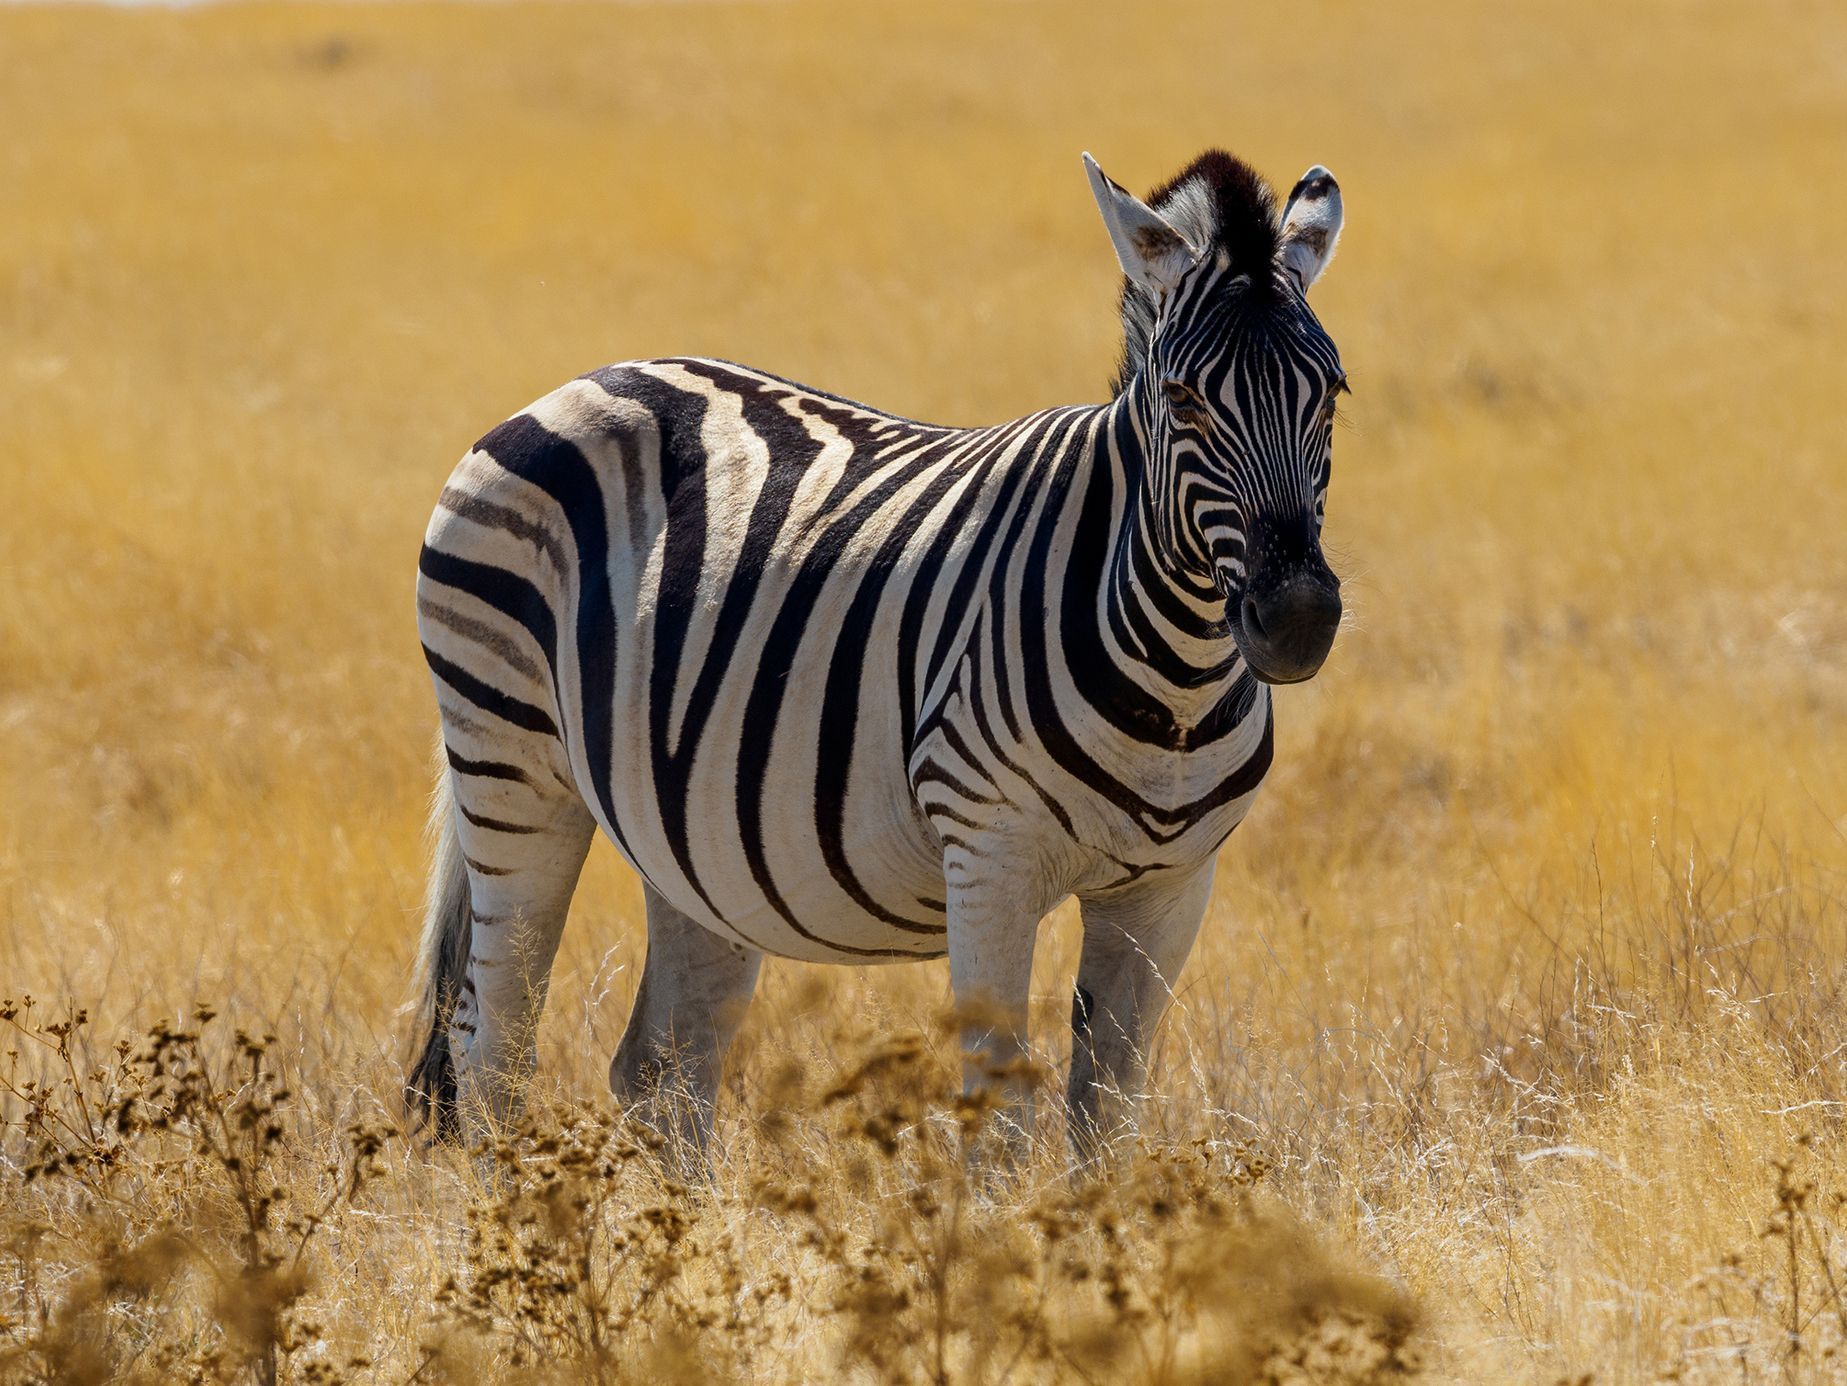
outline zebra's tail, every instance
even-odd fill
[[[424,1034],[423,1049],[409,1071],[405,1093],[407,1105],[426,1124],[433,1124],[438,1141],[459,1139],[456,1075],[450,1041],[450,1020],[466,974],[471,945],[472,919],[465,861],[456,834],[454,797],[449,767],[441,761],[439,741],[439,767],[429,822],[431,857],[415,984],[419,1033]]]

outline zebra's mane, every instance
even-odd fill
[[[1250,274],[1254,285],[1266,288],[1273,282],[1270,270],[1278,251],[1280,231],[1275,194],[1265,179],[1247,164],[1221,149],[1208,149],[1146,200],[1198,250],[1226,252],[1233,274]],[[1124,389],[1145,357],[1155,324],[1156,305],[1146,292],[1125,278],[1120,303],[1124,334],[1122,356],[1113,388],[1117,394]]]

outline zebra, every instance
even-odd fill
[[[643,880],[648,948],[633,1010],[609,1071],[615,1096],[654,1114],[667,1074],[680,1086],[670,1131],[702,1151],[711,1136],[718,1072],[767,956],[861,965],[947,957],[971,1080],[1023,1066],[1030,971],[1041,918],[1074,895],[1083,921],[1066,1104],[1072,1142],[1093,1152],[1132,1127],[1152,1036],[1201,927],[1221,846],[1246,814],[1273,761],[1272,687],[1310,679],[1328,656],[1342,612],[1339,583],[1321,550],[1335,408],[1347,375],[1305,295],[1333,257],[1344,214],[1338,184],[1317,164],[1283,204],[1252,166],[1212,148],[1143,201],[1083,160],[1121,269],[1122,356],[1108,403],[1051,408],[993,427],[926,425],[734,363],[689,357],[633,361],[590,372],[549,394],[484,435],[450,476],[426,532],[417,577],[417,620],[441,715],[433,858],[420,951],[421,1046],[406,1092],[442,1138],[484,1133],[519,1109],[553,961],[580,869],[599,829]],[[1030,1119],[1030,1083],[1012,1078],[1002,1107],[1018,1128]]]

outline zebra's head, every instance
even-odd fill
[[[1338,580],[1323,558],[1320,540],[1330,469],[1335,400],[1347,386],[1335,347],[1307,303],[1306,294],[1332,257],[1342,224],[1342,197],[1331,173],[1317,165],[1299,180],[1279,218],[1272,189],[1252,168],[1216,149],[1202,155],[1144,203],[1108,178],[1086,153],[1086,169],[1126,277],[1122,298],[1125,345],[1117,391],[1132,390],[1148,440],[1148,504],[1166,565],[1179,582],[1206,601],[1224,598],[1229,629],[1252,672],[1271,684],[1302,681],[1317,673],[1331,647],[1342,610]]]

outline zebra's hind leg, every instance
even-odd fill
[[[595,832],[594,820],[582,801],[535,771],[511,778],[512,766],[452,759],[455,839],[467,873],[468,921],[467,962],[450,1021],[456,1072],[456,1098],[466,1134],[478,1139],[515,1114],[536,1061],[537,1030],[570,901]]]
[[[1194,944],[1212,888],[1213,861],[1189,871],[1149,878],[1117,891],[1082,898],[1083,944],[1073,1006],[1073,1048],[1067,1095],[1069,1134],[1077,1155],[1086,1162],[1100,1157],[1112,1142],[1134,1131],[1137,1108],[1145,1090],[1153,1033],[1173,998],[1173,988]]]
[[[751,999],[762,960],[762,953],[703,928],[650,887],[646,889],[648,952],[633,1010],[610,1070],[610,1089],[638,1117],[670,1142],[670,1156],[680,1163],[699,1164],[711,1135],[717,1090],[723,1060]]]

